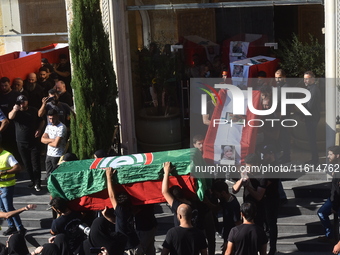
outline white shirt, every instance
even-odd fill
[[[60,157],[64,154],[66,145],[66,138],[67,130],[65,125],[61,122],[57,125],[47,125],[45,131],[45,133],[47,133],[50,139],[54,139],[58,137],[60,137],[61,138],[59,143],[58,146],[59,147],[53,147],[49,145],[47,147],[47,156],[56,157]]]

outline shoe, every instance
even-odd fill
[[[319,236],[317,240],[319,242],[324,243],[328,243],[332,241],[332,237],[323,236]]]
[[[35,184],[36,183],[32,182],[26,187],[30,188],[34,188]]]
[[[16,233],[18,233],[23,236],[25,236],[27,232],[27,229],[23,228],[21,229]]]
[[[38,184],[37,183],[34,187],[37,192],[41,191],[41,186]]]
[[[5,231],[3,233],[4,237],[5,236],[13,234],[17,232],[17,229],[14,227],[10,227]]]

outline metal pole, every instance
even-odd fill
[[[0,35],[0,37],[25,37],[42,36],[64,36],[66,35],[67,37],[68,33],[66,32],[62,32],[58,33],[40,33],[24,34],[12,34],[4,35]]]
[[[296,5],[320,4],[324,4],[323,0],[284,0],[280,1],[244,1],[230,2],[208,3],[201,3],[179,4],[167,4],[145,5],[131,6],[127,6],[127,10],[130,11],[155,10],[167,10],[186,9],[209,8],[224,8],[247,7],[264,7],[273,6]]]
[[[336,45],[336,39],[337,35],[336,26],[336,0],[329,0],[325,2],[325,9],[324,7],[325,15],[325,71],[326,69],[325,76],[326,101],[326,146],[325,150],[329,147],[335,145],[336,112],[336,97],[337,93],[336,86],[336,62],[337,58]]]

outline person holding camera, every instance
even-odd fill
[[[46,97],[42,98],[42,104],[38,112],[38,117],[42,117],[46,114],[45,113],[52,109],[58,112],[60,122],[62,122],[68,129],[69,131],[70,125],[70,117],[71,113],[75,114],[74,113],[68,104],[60,102],[59,99],[59,95],[55,89],[50,89],[48,92],[48,97]]]
[[[45,122],[42,118],[38,117],[38,110],[34,107],[29,106],[28,100],[26,96],[20,94],[17,98],[16,104],[12,107],[14,108],[9,113],[9,119],[14,121],[15,125],[16,140],[19,153],[21,157],[26,170],[29,174],[31,182],[27,187],[31,188],[35,187],[36,191],[41,191],[41,175],[40,152],[39,145],[40,139],[39,139],[42,133]]]

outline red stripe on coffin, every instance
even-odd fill
[[[119,192],[126,191],[131,197],[132,203],[136,205],[141,204],[149,204],[166,202],[161,192],[162,180],[158,180],[156,181],[152,181],[140,182],[132,184],[120,185],[115,185],[115,191]],[[103,210],[106,206],[112,209],[112,205],[108,197],[107,188],[105,190],[86,196],[73,200],[69,202],[69,206],[71,210],[79,211],[90,210]],[[188,175],[184,175],[182,176],[170,176],[169,180],[170,182],[170,186],[178,185],[183,188],[185,197],[191,197],[196,195],[196,187],[194,178]]]
[[[255,151],[256,140],[258,129],[257,127],[252,127],[246,124],[242,131],[241,144],[241,164],[245,156]],[[214,146],[216,138],[219,125],[213,126],[213,123],[211,123],[208,128],[206,136],[204,142],[204,150],[203,157],[208,164],[212,165],[214,162]],[[223,103],[224,104],[216,104],[211,120],[216,119],[222,119],[222,112],[227,96],[228,91],[224,89],[219,90],[219,95]],[[260,91],[253,91],[253,100],[254,108],[260,109]],[[247,120],[253,119],[257,119],[257,115],[253,114],[247,106],[246,116]],[[255,125],[254,122],[250,124]]]

